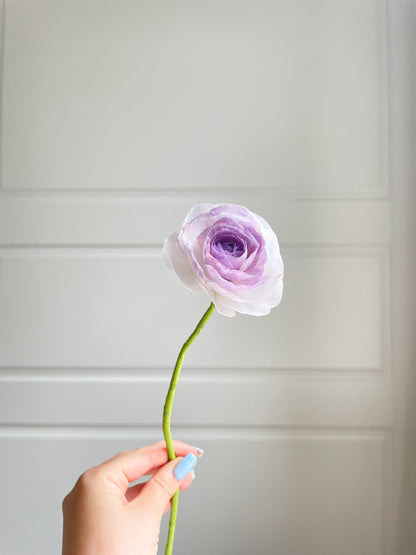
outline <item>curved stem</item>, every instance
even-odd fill
[[[199,334],[215,310],[215,306],[212,302],[194,330],[182,347],[178,356],[172,376],[164,407],[163,420],[163,430],[167,448],[169,460],[173,460],[176,456],[174,450],[170,427],[172,406],[174,398],[176,387],[178,383],[181,369],[186,352],[195,339]],[[172,553],[178,504],[179,488],[173,496],[170,517],[168,537],[165,555],[171,555]]]

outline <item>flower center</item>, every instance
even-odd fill
[[[213,245],[217,251],[218,250],[228,253],[237,258],[243,255],[245,251],[246,247],[245,242],[238,237],[229,233],[221,234],[216,237],[213,242]]]

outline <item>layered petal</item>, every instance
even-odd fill
[[[239,313],[255,315],[264,315],[280,303],[282,297],[284,268],[276,235],[266,220],[242,206],[230,204],[197,204],[186,215],[179,233],[172,233],[165,241],[163,250],[165,261],[177,274],[186,287],[194,291],[205,292],[215,305],[218,312],[229,317]]]
[[[163,249],[163,256],[165,261],[170,268],[174,270],[180,279],[187,288],[196,292],[200,292],[203,291],[201,284],[197,279],[192,267],[188,259],[181,250],[177,240],[178,234],[174,232],[165,239]]]

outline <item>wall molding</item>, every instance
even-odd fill
[[[290,439],[356,441],[390,442],[393,434],[389,428],[347,428],[316,426],[310,428],[277,426],[265,427],[244,427],[232,426],[220,427],[197,425],[175,427],[175,433],[186,441],[195,435],[195,430],[198,430],[198,436],[205,438],[227,441],[264,440],[286,440]],[[161,425],[149,426],[67,426],[59,424],[55,426],[47,425],[6,425],[0,425],[0,440],[8,438],[25,439],[57,439],[61,440],[78,438],[83,439],[124,439],[140,437],[158,440],[162,433]]]
[[[277,194],[281,197],[292,200],[380,200],[389,198],[390,180],[390,139],[389,135],[390,121],[390,114],[388,96],[390,77],[390,70],[388,60],[389,25],[388,18],[388,0],[374,0],[377,23],[377,40],[378,50],[377,63],[378,75],[379,137],[379,172],[378,185],[374,187],[362,187],[356,191],[348,188],[333,190],[326,188],[316,188],[313,192],[306,188],[297,186],[273,187],[264,187],[254,184],[248,187],[217,187],[214,182],[211,186],[202,188],[197,191],[198,195],[208,197],[218,193],[231,197],[243,190],[247,194],[251,195],[266,194]],[[120,189],[109,187],[90,188],[86,187],[62,188],[54,186],[34,189],[23,187],[10,187],[5,182],[2,162],[1,167],[0,188],[0,195],[44,195],[59,196],[71,194],[84,195],[151,195],[188,196],[196,186],[170,189],[163,187],[149,187],[144,183],[142,187],[124,187]],[[4,120],[3,116],[4,104],[5,46],[5,37],[7,26],[6,10],[7,0],[0,0],[2,41],[1,46],[1,73],[2,77],[0,81],[0,162],[3,161],[4,145]]]
[[[379,265],[380,285],[380,296],[379,300],[380,312],[380,366],[376,368],[355,369],[351,372],[348,368],[332,369],[311,369],[316,375],[328,377],[340,373],[340,379],[346,375],[356,375],[363,371],[363,375],[368,376],[378,374],[391,378],[391,338],[390,317],[391,313],[390,292],[390,249],[386,247],[342,247],[338,246],[330,247],[299,247],[286,247],[283,255],[297,258],[314,257],[343,258],[354,257],[373,258],[377,260]],[[39,258],[43,257],[52,258],[101,258],[130,259],[157,259],[162,257],[161,249],[150,248],[146,249],[136,248],[121,249],[115,248],[108,249],[102,248],[92,249],[78,248],[47,248],[28,249],[22,248],[0,248],[0,289],[2,281],[2,265],[6,258]],[[296,372],[302,374],[305,368],[293,367],[272,368],[274,373],[281,374]],[[39,365],[23,367],[27,369],[39,369]],[[127,368],[130,371],[137,370],[137,366]],[[13,368],[13,366],[7,365],[0,368]],[[78,369],[85,368],[85,366],[72,367]],[[23,369],[20,364],[15,369]],[[59,366],[54,368],[65,368]]]

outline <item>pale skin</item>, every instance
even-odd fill
[[[82,474],[71,491],[65,498],[62,505],[63,513],[63,555],[157,555],[160,526],[162,515],[169,510],[171,498],[177,489],[184,490],[192,484],[192,473],[187,474],[184,479],[178,481],[173,472],[174,467],[189,453],[199,455],[196,448],[178,441],[173,442],[177,458],[169,463],[165,442],[161,441],[156,443],[129,451],[123,451],[101,464],[91,468]],[[129,484],[146,475],[152,475],[148,482],[128,488]]]

